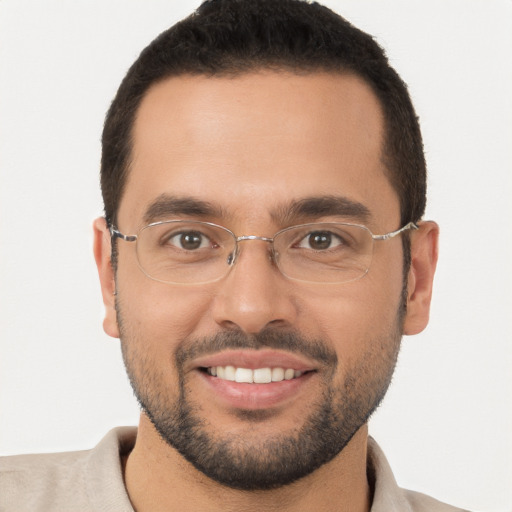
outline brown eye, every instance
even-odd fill
[[[327,233],[314,233],[308,236],[308,242],[310,247],[316,250],[323,250],[329,248],[331,244],[331,238],[332,240],[331,234]]]
[[[188,231],[186,232],[178,233],[169,238],[168,243],[186,251],[191,251],[210,246],[208,237],[201,233],[197,231]]]
[[[330,249],[341,244],[341,241],[339,237],[328,231],[318,231],[310,233],[300,242],[299,247],[319,251]]]

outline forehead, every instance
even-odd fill
[[[285,72],[257,72],[233,77],[180,76],[167,79],[151,87],[140,104],[133,130],[132,162],[119,213],[119,221],[128,223],[131,229],[141,226],[152,203],[163,194],[178,198],[193,198],[213,204],[220,216],[236,217],[238,221],[273,218],[276,211],[290,203],[312,197],[338,196],[363,205],[376,218],[388,215],[398,217],[398,200],[386,177],[381,157],[384,124],[380,104],[370,88],[360,79],[352,75],[317,73],[301,75]]]

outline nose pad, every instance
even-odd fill
[[[227,257],[226,261],[229,267],[230,266],[234,265],[238,257],[240,252],[240,248],[238,244],[235,248]],[[268,251],[268,258],[272,265],[277,267],[277,263],[279,255],[279,253],[271,246]]]
[[[279,259],[279,253],[272,245],[272,247],[269,251],[269,258],[273,265],[275,265],[278,269],[279,267],[278,263]]]
[[[228,256],[226,261],[227,261],[228,266],[230,266],[234,265],[239,253],[239,248],[238,244],[237,244],[234,249]]]

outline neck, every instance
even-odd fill
[[[289,511],[298,512],[314,510],[320,512],[335,511],[368,512],[370,508],[370,491],[366,474],[367,426],[361,427],[341,453],[331,461],[307,476],[287,486],[267,491],[243,491],[232,489],[217,483],[199,472],[175,450],[162,440],[146,416],[142,414],[135,446],[125,463],[125,482],[130,499],[137,512],[155,511],[184,512],[207,510],[211,512],[258,511],[263,510],[285,512]]]

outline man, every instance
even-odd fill
[[[103,138],[102,184],[106,218],[95,221],[95,252],[106,310],[104,330],[121,341],[125,366],[142,410],[138,431],[121,429],[112,432],[91,452],[6,459],[0,489],[5,510],[348,510],[457,510],[431,498],[398,488],[381,450],[367,434],[367,421],[384,396],[393,373],[402,334],[418,334],[427,324],[437,253],[437,224],[421,220],[425,206],[425,166],[418,123],[405,86],[372,39],[327,9],[297,1],[208,1],[193,15],[160,36],[142,54],[129,71],[107,115]]]

